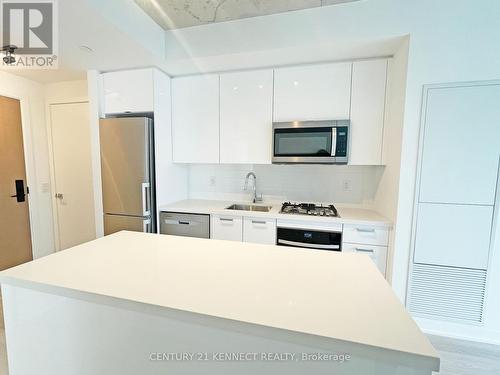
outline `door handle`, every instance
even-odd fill
[[[15,195],[11,195],[12,198],[16,197],[17,202],[25,202],[25,195],[26,195],[24,191],[24,181],[22,180],[15,180],[16,193]]]
[[[150,183],[145,182],[141,184],[142,201],[143,215],[144,216],[149,216],[150,214],[150,209],[149,205],[150,201],[148,196],[148,192],[150,188]]]
[[[356,228],[356,231],[363,233],[375,233],[375,229],[373,228]]]
[[[358,252],[369,253],[374,253],[374,249],[371,249],[359,248],[358,247],[354,249]]]
[[[151,229],[151,220],[149,219],[145,220],[143,220],[143,232],[145,233],[149,233],[151,232],[150,227]]]

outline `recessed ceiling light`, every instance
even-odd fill
[[[93,53],[94,51],[93,49],[88,46],[84,45],[80,45],[79,48],[82,51],[88,53]]]

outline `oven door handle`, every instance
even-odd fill
[[[340,249],[340,245],[332,245],[314,244],[299,242],[286,240],[282,239],[278,239],[279,244],[295,246],[306,248],[321,249],[335,250],[339,250]]]

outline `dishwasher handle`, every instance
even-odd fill
[[[173,220],[175,219],[165,219],[164,222],[165,224],[174,225],[185,225],[190,226],[199,225],[200,223],[196,221],[175,220]]]

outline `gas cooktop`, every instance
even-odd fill
[[[335,217],[339,217],[337,209],[332,205],[322,206],[324,205],[318,205],[311,203],[298,203],[284,202],[281,209],[280,213],[286,214],[307,215],[318,216]]]

